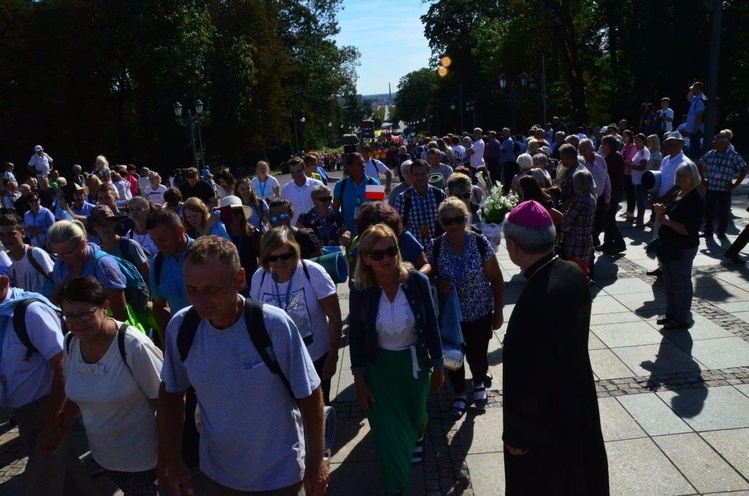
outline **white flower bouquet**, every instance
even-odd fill
[[[483,233],[495,247],[498,247],[502,238],[502,224],[507,214],[518,204],[518,196],[512,191],[506,196],[502,194],[502,184],[497,180],[486,198],[482,201],[480,210],[481,224],[481,229]]]

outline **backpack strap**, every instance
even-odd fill
[[[177,347],[181,361],[184,362],[188,355],[196,334],[198,326],[201,320],[193,306],[186,313],[178,331],[177,340]]]
[[[263,361],[271,372],[279,376],[290,395],[292,399],[295,399],[294,393],[288,380],[281,370],[273,354],[272,343],[265,324],[262,311],[263,307],[263,303],[246,297],[244,307],[244,311],[246,323],[249,335],[252,342]]]
[[[488,247],[485,241],[483,236],[478,234],[479,233],[473,233],[476,238],[476,242],[481,256],[482,262],[483,264],[483,260],[487,252]]]
[[[308,267],[304,259],[300,259],[304,273],[308,281],[311,282],[311,278],[308,269]]]
[[[155,282],[157,286],[160,285],[160,277],[161,269],[163,264],[164,256],[160,250],[156,255],[154,259],[154,272]]]
[[[344,193],[345,187],[350,178],[347,176],[341,180],[339,192],[340,194],[340,202],[341,214],[345,216],[345,210]]]
[[[128,325],[123,322],[119,328],[117,337],[119,353],[123,361],[132,374],[132,369],[127,360],[127,355],[125,347],[125,340],[126,332]]]
[[[32,303],[43,301],[37,298],[27,298],[17,304],[14,310],[12,320],[14,329],[18,338],[27,350],[24,359],[25,362],[29,362],[33,353],[38,351],[31,341],[28,334],[25,318],[28,306]]]
[[[67,354],[69,355],[70,351],[73,335],[72,333],[69,333],[65,336],[64,341],[64,346]]]
[[[49,274],[45,273],[44,270],[38,262],[33,256],[33,252],[34,248],[28,244],[26,253],[29,261],[32,266],[35,270],[41,274],[48,280],[52,282],[53,281]]]

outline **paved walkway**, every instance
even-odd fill
[[[661,332],[654,321],[665,305],[660,283],[644,273],[656,266],[644,253],[644,243],[650,239],[649,229],[622,227],[629,247],[623,257],[600,256],[597,260],[589,349],[596,377],[603,431],[609,460],[612,494],[633,496],[715,494],[749,495],[749,268],[723,263],[722,254],[748,220],[746,185],[734,193],[733,226],[728,232],[729,241],[703,240],[695,262],[694,327],[688,332]],[[455,495],[497,496],[504,494],[501,433],[502,427],[501,393],[503,328],[496,333],[489,350],[490,367],[495,379],[490,392],[490,404],[484,416],[470,412],[456,423],[449,415],[450,392],[446,390],[429,401],[430,428],[427,434],[424,464],[413,469],[413,495]],[[332,464],[330,495],[338,496],[383,494],[368,425],[357,403],[344,339],[339,371],[332,386],[339,420]],[[17,443],[17,430],[4,421],[0,427],[0,496],[17,494],[25,460]],[[505,315],[507,321],[524,284],[518,268],[511,263],[503,246],[497,253],[507,286]],[[348,288],[338,285],[344,317],[348,314]],[[87,459],[84,433],[75,434],[81,454]],[[105,494],[115,494],[104,477],[97,478]]]

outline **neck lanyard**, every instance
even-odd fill
[[[265,181],[262,181],[258,176],[258,181],[261,197],[265,198],[264,191],[267,184],[268,179],[267,177]]]
[[[275,296],[278,303],[278,307],[286,311],[288,307],[290,300],[290,296],[292,284],[292,279],[290,278],[287,283],[286,293],[285,298],[285,306],[281,300],[281,296],[277,280],[274,280],[275,288],[276,288],[276,292]],[[293,272],[291,276],[293,278]]]
[[[458,292],[462,291],[463,280],[463,276],[460,262],[459,257],[455,254],[449,237],[447,237],[447,244],[449,253],[453,267],[455,272],[456,282]],[[464,233],[463,240],[463,255],[465,252],[467,239],[467,235],[468,234]]]
[[[356,201],[357,205],[362,203],[362,199],[360,189],[360,185],[364,184],[366,189],[366,175],[361,178],[362,179],[361,183],[357,185],[353,178],[350,178],[355,187],[354,189],[356,196]]]

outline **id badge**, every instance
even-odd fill
[[[358,204],[354,210],[354,219],[355,221],[358,217],[358,215],[360,208],[360,207]]]

